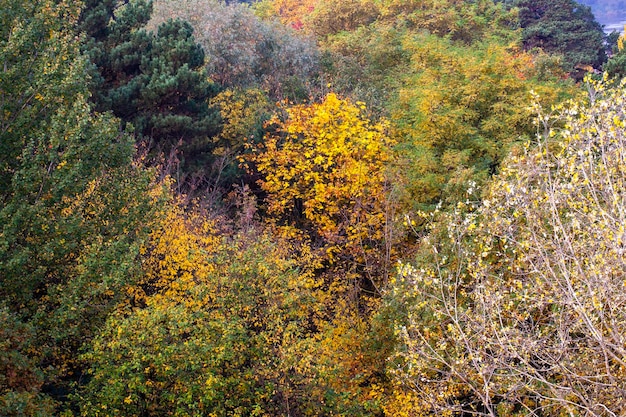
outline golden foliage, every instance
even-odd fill
[[[470,181],[483,185],[495,171],[514,143],[529,139],[535,131],[532,125],[532,111],[526,103],[530,100],[532,89],[541,95],[542,103],[552,104],[573,91],[571,87],[554,82],[539,82],[535,79],[536,73],[531,56],[523,53],[512,54],[507,48],[495,44],[466,46],[453,44],[449,40],[430,35],[406,37],[403,45],[412,55],[412,71],[405,77],[392,110],[395,131],[400,138],[398,147],[402,152],[396,162],[399,168],[399,177],[403,179],[406,204],[430,209],[439,202],[450,205],[461,199]]]
[[[346,0],[341,2],[331,1],[319,1],[312,13],[304,19],[306,29],[317,36],[318,38],[322,38],[345,31],[352,31],[362,26],[365,26],[375,21],[378,14],[378,8],[376,3],[372,0]]]
[[[177,303],[181,295],[195,286],[206,282],[210,273],[214,272],[214,267],[210,262],[207,255],[216,251],[221,244],[213,222],[191,211],[185,213],[180,206],[171,204],[166,211],[164,218],[159,227],[151,232],[149,241],[140,249],[145,258],[142,264],[144,274],[140,282],[128,289],[135,303],[141,304],[150,303],[167,305],[169,301]]]
[[[400,267],[390,298],[410,307],[397,331],[404,348],[395,358],[398,384],[430,406],[427,413],[468,412],[490,415],[579,415],[600,416],[624,414],[626,355],[624,336],[626,332],[624,259],[626,166],[625,96],[624,85],[611,88],[590,81],[590,104],[574,103],[553,110],[554,115],[548,115],[536,104],[538,139],[510,157],[480,204],[459,203],[454,213],[444,216],[445,225],[423,245],[433,251],[419,269],[406,264]]]
[[[328,262],[335,263],[339,257],[352,259],[368,268],[374,249],[385,238],[388,211],[385,165],[390,159],[389,146],[393,144],[386,134],[386,122],[372,123],[364,115],[365,106],[361,103],[353,104],[334,95],[330,93],[321,104],[292,106],[286,109],[286,119],[273,118],[270,123],[275,124],[278,132],[268,134],[262,144],[255,148],[249,160],[255,165],[262,178],[258,183],[267,194],[267,213],[283,234],[295,236],[305,231],[316,246],[322,249]]]
[[[313,12],[319,0],[270,0],[269,3],[270,3],[275,14],[280,17],[281,20],[284,24],[289,25],[295,29],[299,30],[303,28],[304,26],[303,22],[305,17],[312,12]]]
[[[506,43],[514,43],[517,35],[511,28],[516,25],[516,18],[515,11],[507,11],[502,5],[496,4],[490,0],[481,0],[469,2],[462,0],[381,0],[380,5],[380,20],[393,22],[406,25],[412,28],[424,30],[439,37],[446,37],[453,41],[468,44],[479,42],[485,39],[491,39]]]
[[[245,143],[255,133],[255,129],[260,127],[265,112],[269,112],[269,103],[267,98],[260,90],[251,88],[244,90],[240,90],[230,89],[223,91],[211,100],[210,105],[218,107],[223,121],[222,131],[213,139],[216,147],[213,151],[214,154],[220,156],[230,155],[239,156],[243,151]]]

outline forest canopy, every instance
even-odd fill
[[[606,37],[589,8],[575,1],[411,0],[264,0],[243,2],[214,0],[0,0],[0,415],[5,416],[491,416],[617,416],[626,413],[624,285],[626,101],[624,36]],[[604,2],[607,12],[619,2]]]

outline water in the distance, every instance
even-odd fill
[[[578,2],[591,7],[592,11],[598,22],[604,26],[604,31],[609,34],[613,31],[623,32],[626,21],[626,0],[578,0]]]
[[[626,20],[616,23],[612,23],[604,24],[604,30],[607,34],[612,32],[615,31],[622,33],[623,33],[624,29],[624,27],[626,24]]]

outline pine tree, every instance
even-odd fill
[[[563,55],[562,67],[576,77],[580,77],[584,72],[575,70],[588,66],[599,69],[606,60],[603,41],[604,37],[602,27],[596,20],[589,7],[583,5],[573,0],[518,0],[515,4],[519,9],[520,24],[523,29],[522,36],[525,49],[540,48],[547,52]]]
[[[204,53],[200,45],[195,42],[192,28],[188,23],[180,21],[169,21],[161,25],[156,33],[147,31],[144,27],[150,18],[152,4],[143,0],[88,0],[81,16],[80,29],[86,33],[89,39],[85,48],[93,64],[93,101],[97,111],[111,111],[125,123],[134,125],[139,140],[147,144],[152,151],[168,154],[177,151],[184,170],[188,172],[200,170],[209,160],[213,136],[219,132],[219,114],[208,107],[208,99],[217,93],[217,87],[209,81],[203,69]]]

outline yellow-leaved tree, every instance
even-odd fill
[[[333,393],[325,399],[340,404],[339,409],[352,408],[359,404],[358,415],[363,415],[372,405],[371,388],[383,373],[385,355],[370,348],[375,342],[369,338],[373,332],[364,313],[376,307],[380,288],[386,281],[386,275],[394,258],[394,208],[387,183],[386,164],[390,161],[393,141],[387,136],[387,121],[373,122],[367,118],[365,105],[359,102],[353,103],[331,93],[320,103],[286,107],[282,118],[275,116],[267,126],[269,132],[262,143],[252,146],[248,157],[249,169],[255,168],[264,197],[265,218],[276,235],[288,239],[302,255],[296,255],[300,269],[314,273],[319,320],[315,324],[316,332],[306,354],[301,355],[300,366],[316,369],[319,387],[330,386]],[[309,395],[314,396],[315,388]]]
[[[385,165],[390,157],[389,148],[392,143],[386,133],[386,122],[373,123],[365,115],[365,105],[361,103],[354,104],[331,93],[320,104],[298,105],[287,108],[285,120],[275,117],[269,122],[276,126],[275,132],[267,134],[263,143],[256,146],[249,158],[261,176],[259,184],[266,194],[267,214],[283,235],[302,237],[320,251],[325,266],[340,264],[347,270],[357,271],[375,284],[389,259],[390,251],[384,249],[390,229],[388,225],[390,210],[385,174]]]
[[[393,306],[403,306],[397,328],[402,347],[390,362],[403,390],[385,405],[392,415],[577,416],[616,416],[625,414],[626,336],[625,244],[626,236],[626,136],[624,84],[609,87],[590,81],[590,102],[552,110],[557,116],[545,116],[537,105],[539,134],[536,140],[509,158],[489,188],[483,203],[469,208],[460,203],[456,212],[445,216],[446,225],[423,246],[432,248],[431,255],[417,266],[403,265],[388,294]]]
[[[266,0],[261,2],[257,7],[258,12],[265,17],[278,16],[283,24],[289,25],[295,29],[300,30],[304,27],[303,21],[306,16],[315,10],[318,0]]]
[[[72,397],[81,416],[133,416],[146,415],[209,416],[344,415],[347,409],[357,415],[368,416],[367,410],[375,407],[359,384],[366,381],[370,374],[360,368],[370,359],[363,350],[363,320],[351,317],[336,325],[327,322],[324,311],[327,300],[312,272],[300,267],[307,262],[306,255],[294,256],[291,243],[250,227],[247,231],[220,235],[217,226],[219,222],[198,211],[169,206],[161,228],[154,230],[144,248],[143,280],[130,289],[131,303],[123,305],[110,315],[82,356],[89,376],[87,383]]]

